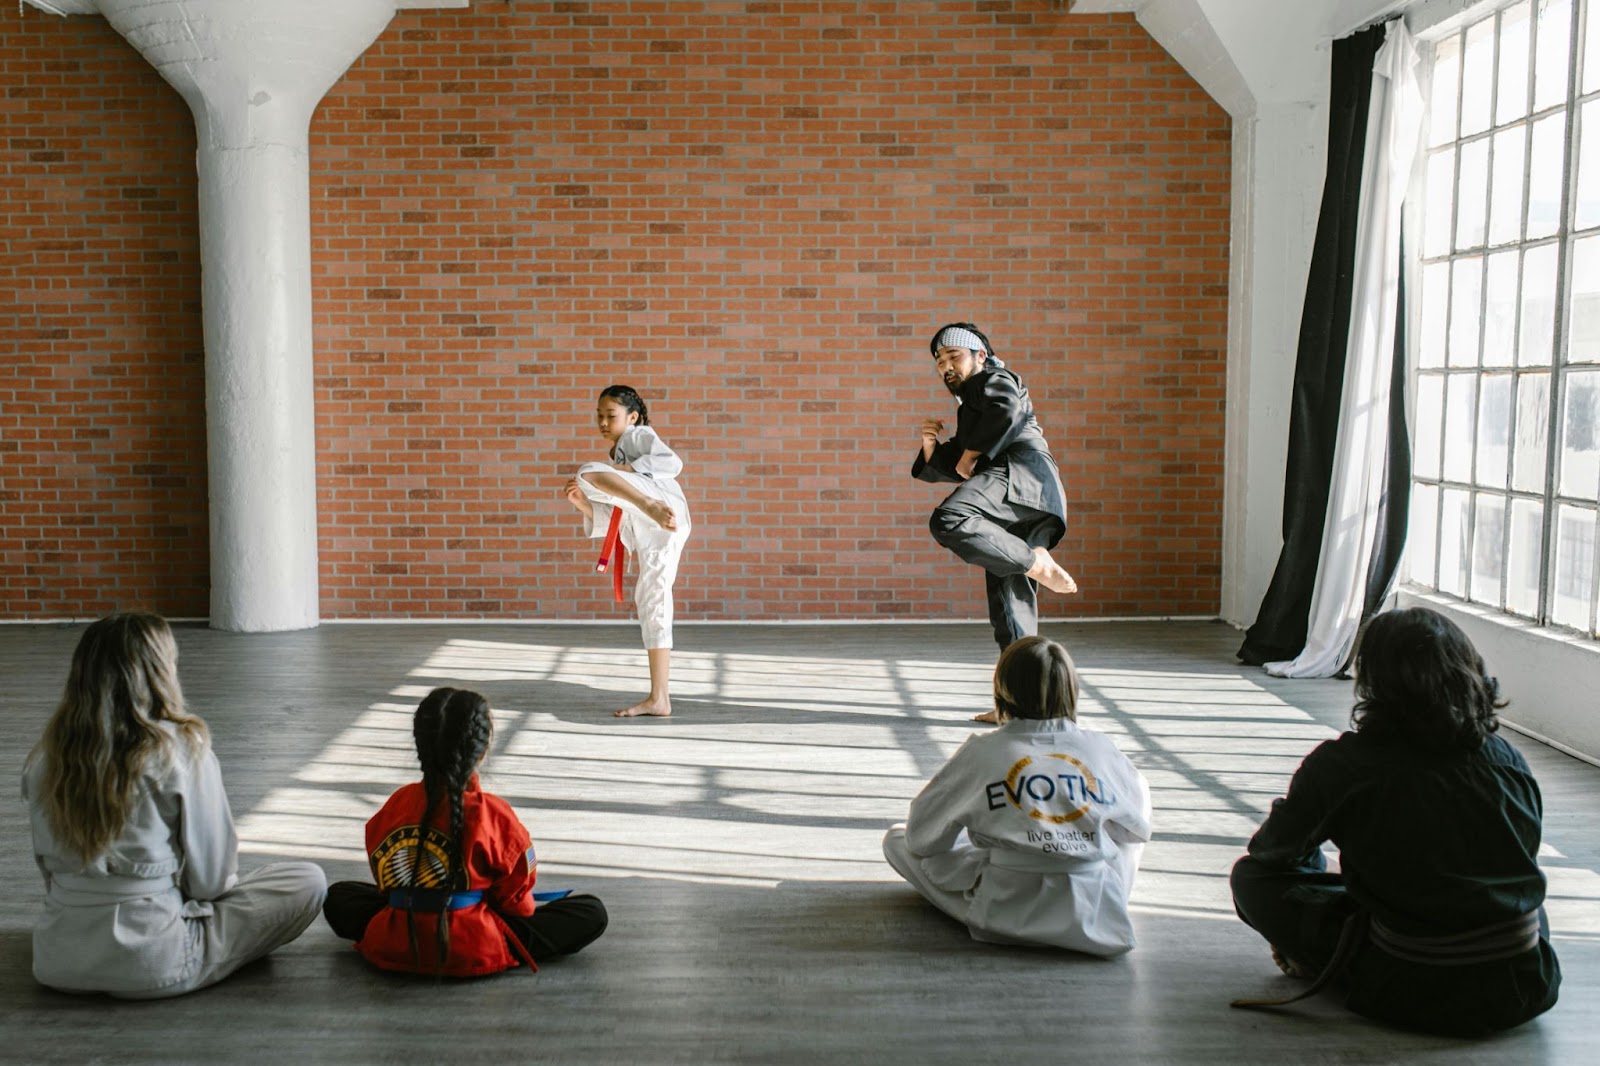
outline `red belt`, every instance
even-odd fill
[[[596,573],[605,573],[614,561],[616,567],[612,570],[615,600],[619,603],[623,602],[623,581],[626,551],[620,537],[620,526],[623,513],[622,507],[614,505],[600,555],[596,565]]]

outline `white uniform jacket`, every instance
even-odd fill
[[[945,891],[964,894],[969,904],[965,917],[974,939],[1051,945],[1103,956],[1121,954],[1135,946],[1128,904],[1139,857],[1152,832],[1149,789],[1142,775],[1108,737],[1064,718],[1048,720],[1012,719],[999,728],[969,737],[912,802],[905,832],[905,846],[928,880]]]
[[[39,982],[59,989],[142,993],[190,981],[202,965],[205,953],[202,924],[184,920],[210,914],[209,901],[226,893],[237,882],[237,839],[217,760],[208,745],[193,753],[170,722],[159,726],[170,733],[169,758],[153,755],[134,791],[133,804],[122,832],[106,852],[86,863],[57,842],[40,797],[45,758],[32,757],[24,769],[22,795],[29,808],[35,857],[47,888],[45,909],[34,930],[34,972]]]
[[[687,532],[688,508],[683,491],[676,480],[684,465],[680,457],[649,426],[633,425],[621,434],[611,452],[612,463],[619,468],[626,465],[636,477],[632,481],[640,491],[669,503],[677,514],[685,536]],[[609,525],[613,504],[610,497],[586,487],[585,491],[592,503],[594,513],[585,518],[585,536],[592,538],[603,538]],[[630,514],[621,527],[624,544],[635,552],[648,548],[655,539],[665,540],[669,534],[654,535],[655,524],[645,520],[637,530]],[[582,466],[580,473],[610,469],[601,464],[593,463]],[[641,528],[645,536],[638,535]]]

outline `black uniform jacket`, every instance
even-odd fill
[[[1415,937],[1449,937],[1536,911],[1545,899],[1545,880],[1536,858],[1540,846],[1542,802],[1537,784],[1522,754],[1496,734],[1474,751],[1436,752],[1369,727],[1320,744],[1305,759],[1248,846],[1251,857],[1281,869],[1320,870],[1326,865],[1318,846],[1329,840],[1339,848],[1343,884],[1362,909],[1398,933]],[[1429,966],[1401,961],[1369,945],[1359,950],[1350,967],[1349,1006],[1369,1016],[1443,1032],[1470,1034],[1513,1025],[1546,1009],[1556,999],[1560,970],[1547,940],[1536,949],[1511,960],[1460,966]]]
[[[1011,370],[985,362],[984,367],[960,385],[957,394],[959,403],[955,436],[935,447],[932,457],[925,461],[919,449],[913,464],[912,476],[927,482],[962,482],[955,467],[965,450],[981,452],[973,476],[1001,463],[1007,465],[1007,498],[1010,502],[1055,515],[1066,525],[1065,492],[1025,386]]]

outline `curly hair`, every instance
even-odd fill
[[[1487,674],[1484,661],[1464,632],[1453,621],[1430,609],[1417,607],[1386,612],[1371,620],[1361,638],[1355,662],[1355,704],[1350,718],[1354,730],[1405,739],[1434,751],[1473,750],[1500,727],[1496,711],[1505,705],[1496,679]]]

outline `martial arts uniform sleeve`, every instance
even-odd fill
[[[927,482],[960,482],[965,480],[955,473],[955,467],[962,454],[962,449],[952,440],[936,445],[931,459],[925,459],[920,449],[916,454],[912,470],[913,478]]]
[[[178,842],[183,863],[180,886],[186,898],[205,901],[215,899],[233,887],[237,879],[237,839],[228,800],[223,785],[220,766],[208,745],[192,761],[176,755],[174,772],[169,779],[177,789],[178,811]]]
[[[1123,786],[1120,792],[1125,801],[1105,824],[1105,831],[1112,841],[1120,845],[1149,843],[1153,833],[1151,796],[1147,782],[1140,771],[1124,756],[1122,769],[1124,776]]]
[[[906,845],[911,854],[923,858],[949,851],[969,820],[968,807],[974,795],[981,787],[967,765],[976,751],[970,750],[975,738],[969,737],[944,766],[935,773],[911,804],[906,825]]]
[[[1006,450],[1026,429],[1032,417],[1032,407],[1016,378],[1009,373],[996,371],[986,375],[977,408],[978,418],[959,443],[963,449],[979,452],[992,459]]]
[[[623,452],[634,473],[653,478],[666,479],[678,477],[683,468],[682,459],[648,426],[635,426],[628,429]]]
[[[504,873],[499,874],[486,891],[487,903],[498,913],[528,916],[534,912],[533,890],[537,876],[536,855],[529,833],[509,806],[500,801],[492,805],[486,804],[484,813],[489,814],[492,806],[491,827],[491,845],[498,854],[492,864]],[[486,801],[499,798],[485,796]]]
[[[1319,849],[1331,834],[1330,826],[1338,804],[1338,795],[1334,787],[1339,780],[1348,776],[1349,767],[1341,768],[1335,741],[1326,741],[1313,750],[1295,772],[1286,795],[1274,800],[1268,817],[1250,840],[1248,854],[1263,864],[1288,869],[1324,870],[1326,862]]]
[[[32,755],[24,762],[24,771],[21,783],[21,796],[25,807],[30,813],[30,818],[35,816],[32,789],[30,785],[30,775],[32,771]],[[37,845],[37,836],[35,836],[34,856],[35,862],[44,880],[47,892],[51,884],[51,875],[45,863],[44,856],[39,853]]]

